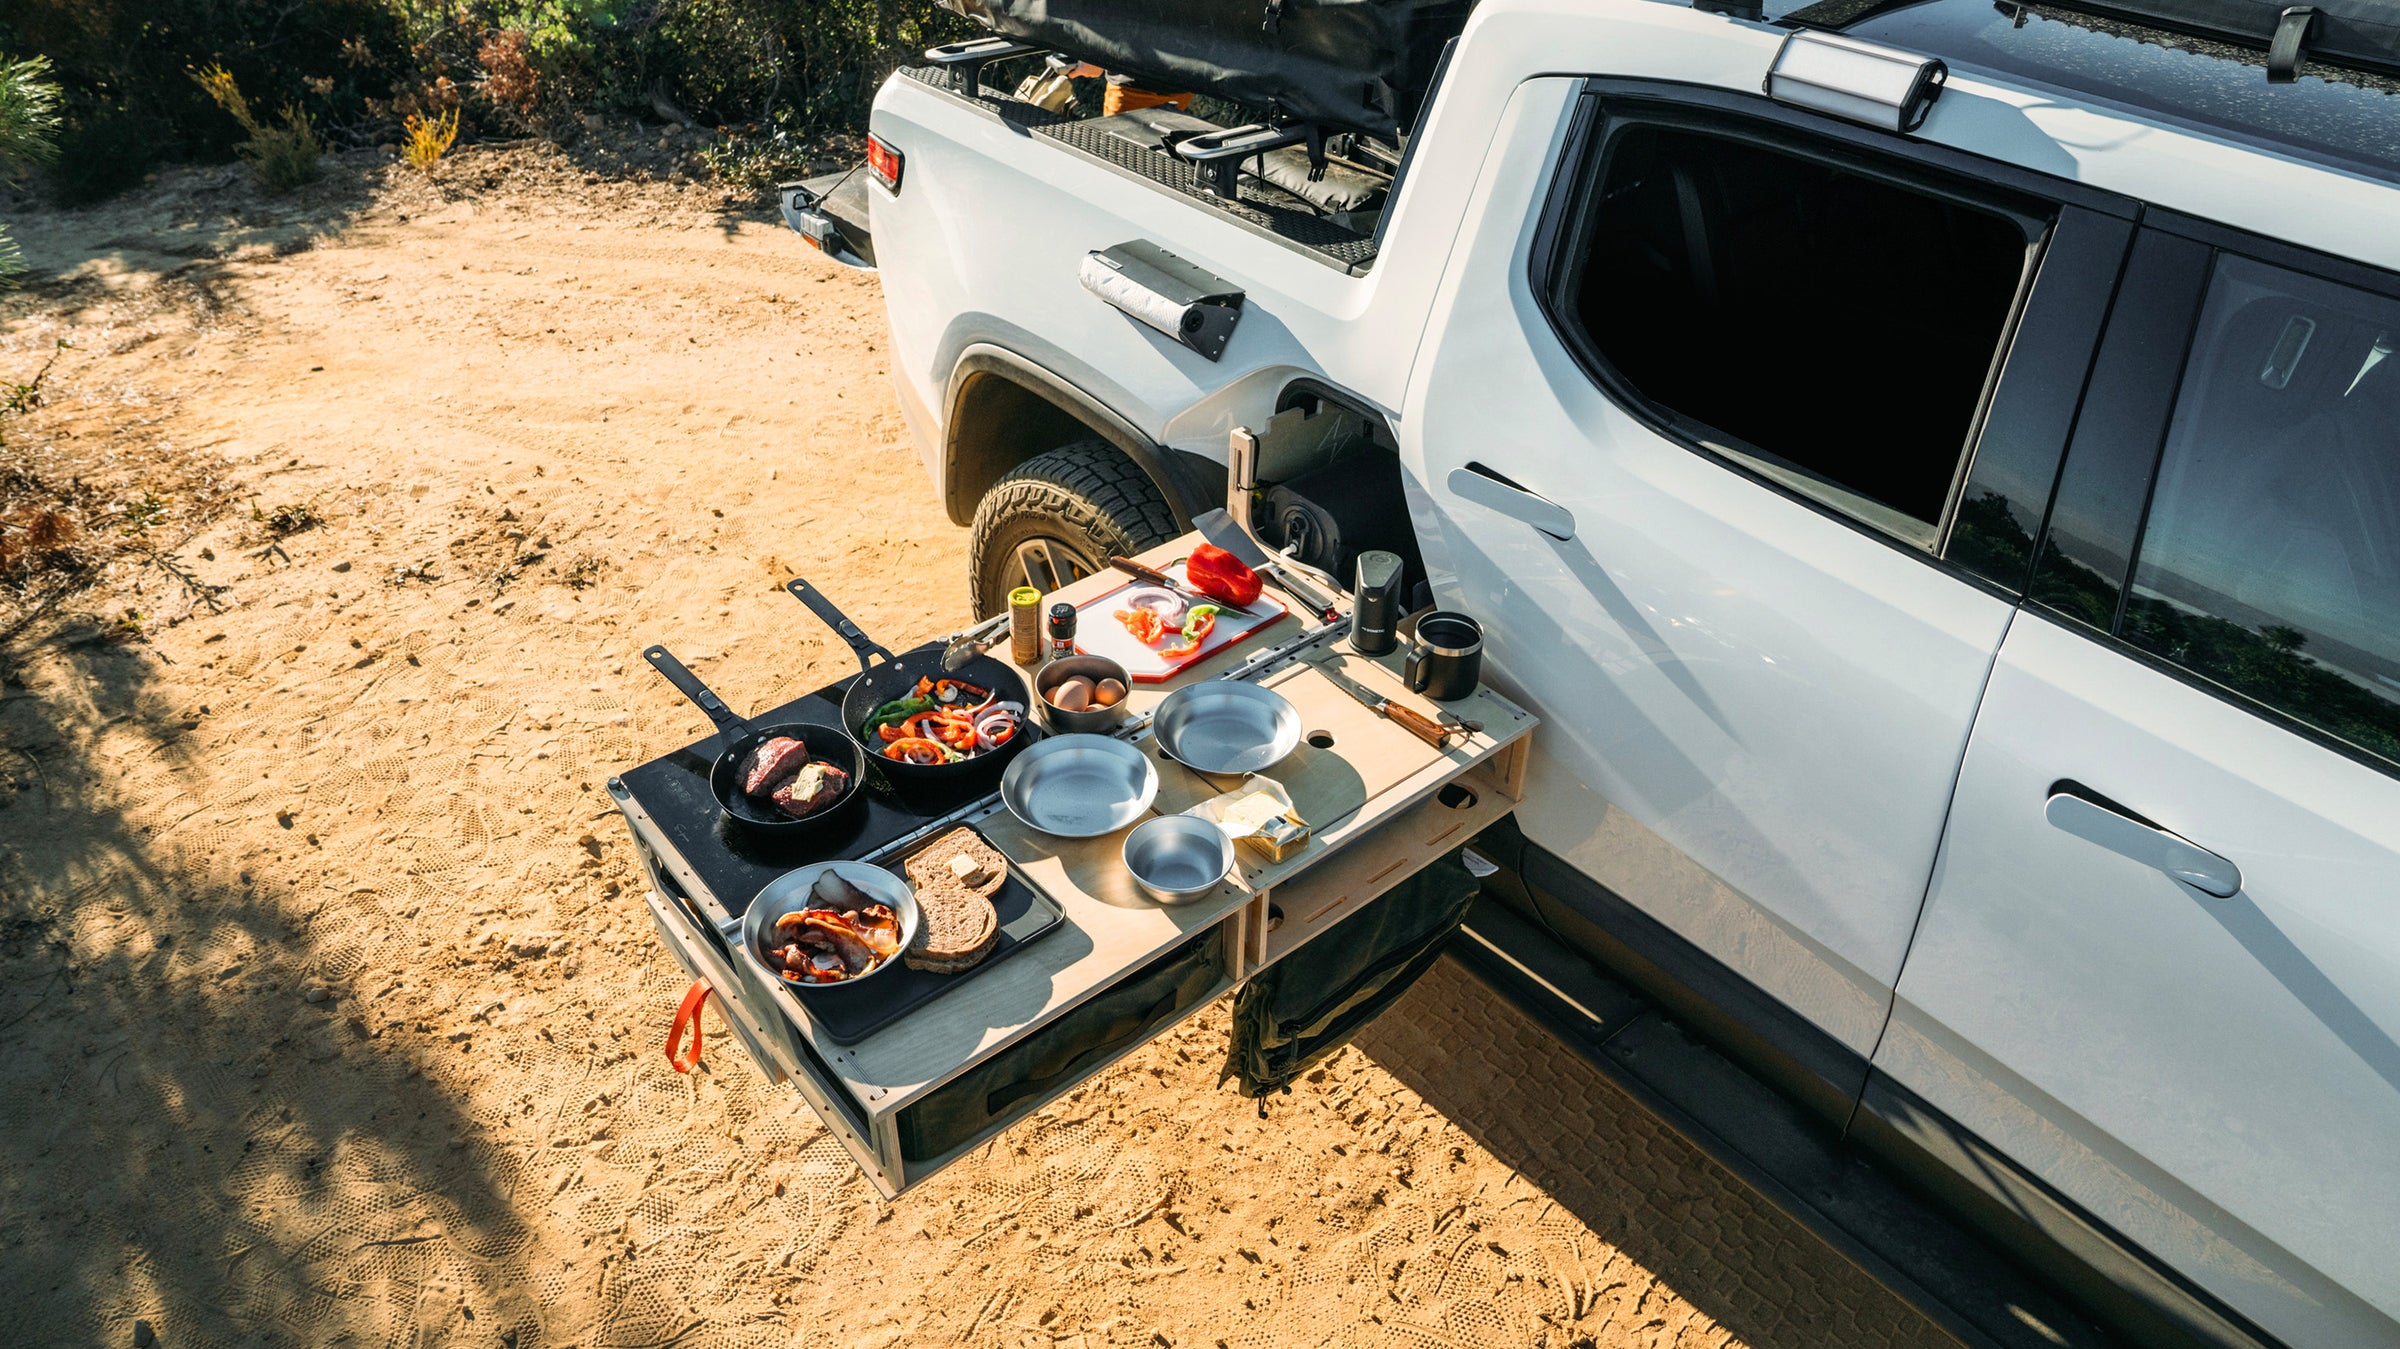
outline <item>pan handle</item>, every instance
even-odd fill
[[[864,671],[873,669],[875,657],[889,664],[895,659],[889,650],[871,639],[819,590],[803,578],[795,577],[785,583],[785,589],[807,606],[853,649]]]
[[[706,713],[721,731],[736,734],[747,734],[750,729],[749,723],[731,711],[729,707],[663,646],[653,645],[643,650],[642,655],[676,688]]]

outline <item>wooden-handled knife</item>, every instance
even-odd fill
[[[1245,617],[1255,617],[1254,610],[1202,594],[1188,584],[1174,580],[1162,571],[1123,556],[1113,556],[1108,560],[1111,566],[1137,579],[1169,589],[1198,603],[1208,604]]]
[[[1339,688],[1370,709],[1381,714],[1437,750],[1446,748],[1451,734],[1470,735],[1483,729],[1483,722],[1471,720],[1443,723],[1355,682],[1323,662],[1310,662]]]

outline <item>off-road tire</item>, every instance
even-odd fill
[[[1169,505],[1143,470],[1122,452],[1102,440],[1076,442],[1033,457],[1000,479],[984,497],[975,514],[970,555],[971,600],[979,617],[1002,612],[1009,591],[1024,582],[1019,548],[1043,540],[1096,572],[1112,554],[1132,555],[1172,539],[1177,532]]]

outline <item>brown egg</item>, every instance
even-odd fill
[[[1111,678],[1100,681],[1094,689],[1092,701],[1095,706],[1103,708],[1114,706],[1125,697],[1128,691],[1125,682]]]
[[[1092,703],[1094,688],[1092,681],[1082,676],[1074,676],[1065,680],[1050,692],[1049,700],[1062,711],[1079,712],[1088,710]]]

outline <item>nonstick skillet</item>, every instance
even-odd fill
[[[1014,667],[990,655],[977,655],[955,669],[945,667],[939,647],[897,657],[867,636],[812,584],[795,577],[785,587],[849,644],[861,663],[862,674],[849,685],[841,706],[842,729],[895,785],[953,783],[993,774],[1039,734],[1025,681]],[[1005,745],[961,761],[937,764],[914,764],[882,757],[879,745],[868,744],[859,729],[884,704],[912,695],[920,678],[953,680],[993,691],[999,700],[1019,706],[1018,731]]]
[[[663,646],[652,645],[641,653],[665,678],[709,716],[719,729],[726,746],[716,757],[709,774],[710,789],[726,819],[739,829],[780,840],[800,838],[822,830],[833,821],[849,814],[862,798],[865,766],[858,742],[837,728],[806,722],[755,725],[738,716]],[[802,741],[811,759],[827,762],[848,776],[834,802],[803,818],[788,817],[770,803],[754,801],[742,789],[742,767],[753,749],[776,736]]]

